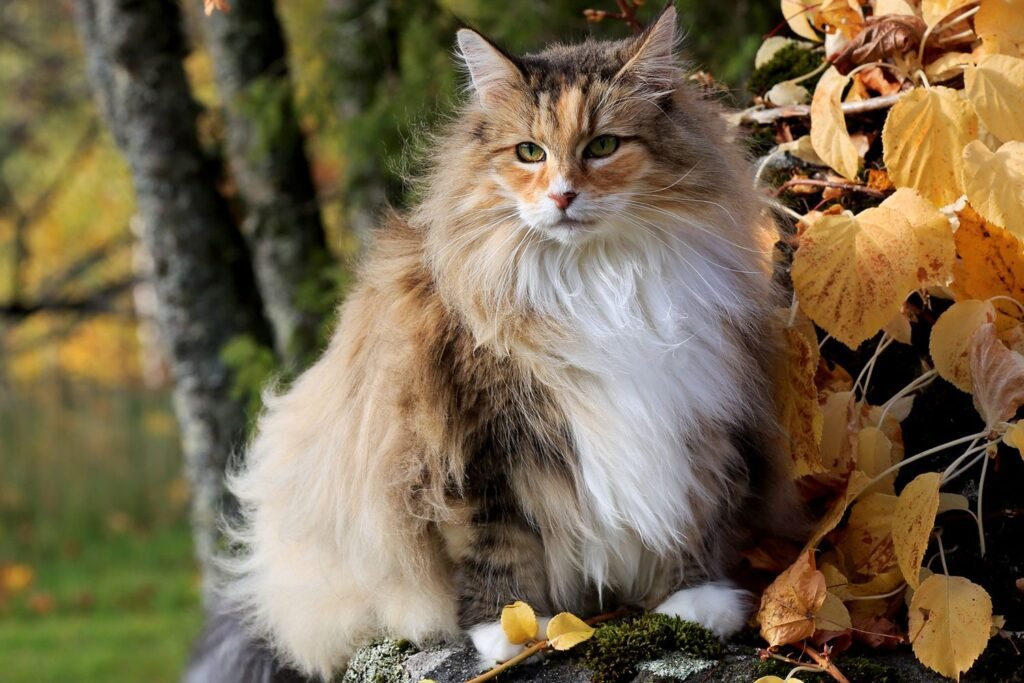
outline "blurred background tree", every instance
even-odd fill
[[[553,40],[629,35],[622,22],[587,23],[584,8],[615,10],[615,3],[592,0],[537,0],[513,5],[475,0],[232,0],[232,12],[205,17],[200,0],[5,0],[0,5],[0,433],[0,652],[4,653],[5,681],[174,680],[200,621],[201,574],[216,546],[215,522],[222,505],[219,479],[228,456],[241,442],[264,382],[277,372],[286,380],[316,356],[351,265],[383,206],[404,204],[413,169],[406,153],[457,98],[457,72],[452,63],[452,35],[461,21],[475,26],[514,51],[536,49]],[[677,4],[688,31],[687,50],[695,65],[731,87],[739,102],[756,47],[778,19],[775,3],[760,0],[714,3],[680,0]],[[652,1],[639,10],[643,22],[661,7]]]

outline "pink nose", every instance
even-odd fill
[[[575,198],[577,197],[578,193],[574,192],[566,192],[564,193],[553,193],[548,195],[560,210],[566,210]]]

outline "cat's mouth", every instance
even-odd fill
[[[594,220],[585,220],[575,219],[567,217],[564,217],[553,223],[551,227],[566,230],[572,232],[581,231],[590,227],[594,224]]]

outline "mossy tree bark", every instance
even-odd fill
[[[314,297],[302,295],[306,282],[316,286],[329,262],[323,228],[302,134],[295,116],[284,35],[272,0],[250,0],[234,3],[230,12],[215,12],[201,22],[213,60],[215,77],[227,117],[226,133],[228,160],[244,206],[242,229],[253,255],[253,265],[268,317],[273,328],[275,348],[286,369],[295,370],[308,363],[318,351],[319,331],[327,311],[315,310]]]
[[[217,173],[199,147],[195,125],[198,110],[191,96],[182,64],[185,48],[178,5],[174,0],[79,0],[76,7],[79,27],[85,47],[92,84],[108,124],[131,169],[142,226],[141,242],[152,258],[157,319],[167,346],[174,383],[175,407],[182,434],[187,473],[192,489],[192,516],[196,550],[208,596],[213,574],[212,560],[217,547],[219,518],[224,507],[223,474],[228,458],[244,438],[246,419],[243,403],[232,395],[232,371],[222,362],[221,351],[229,340],[244,335],[270,343],[270,332],[255,283],[246,244],[231,217],[227,203],[216,189]]]

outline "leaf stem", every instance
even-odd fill
[[[979,536],[980,555],[983,559],[986,554],[986,544],[984,531],[982,507],[983,509],[983,497],[987,471],[990,458],[986,456],[983,461],[981,473],[978,486],[977,511],[976,518]]]
[[[917,378],[896,393],[883,405],[883,410],[879,419],[879,428],[883,425],[888,412],[897,400],[931,382],[937,375],[937,371],[933,369],[917,377]]]
[[[890,474],[896,471],[903,466],[916,461],[924,457],[973,440],[976,440],[986,435],[988,430],[966,436],[955,440],[944,443],[905,459],[893,465],[871,479],[866,485],[865,490],[875,483],[881,480]]]
[[[785,182],[775,190],[775,195],[777,196],[790,187],[805,185],[806,186],[833,188],[841,189],[861,193],[878,198],[883,198],[887,196],[884,192],[866,186],[858,183],[846,183],[837,181],[833,181],[812,179],[795,178]]]
[[[513,667],[540,652],[548,648],[549,644],[548,640],[542,640],[525,649],[517,655],[474,678],[466,682],[469,683],[480,683],[494,678],[502,672]]]
[[[839,683],[850,683],[849,681],[827,656],[817,652],[814,648],[804,644],[804,652],[810,656],[822,669],[824,673],[827,673]]]

